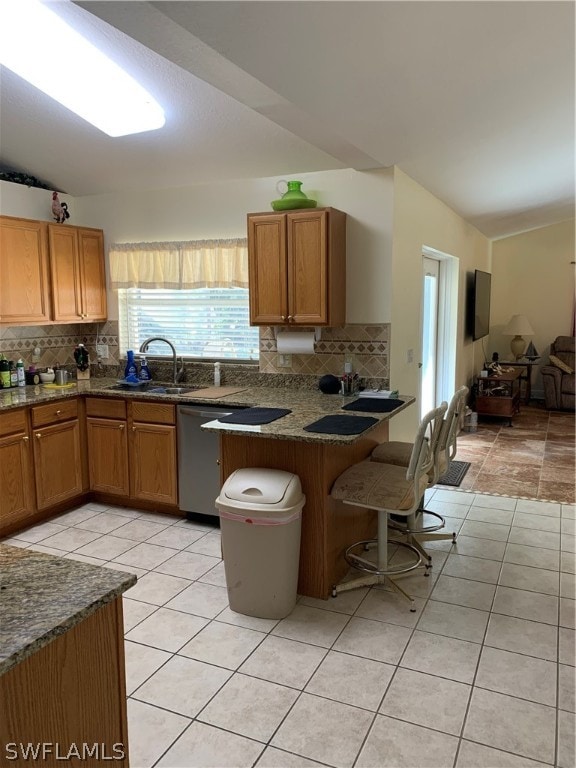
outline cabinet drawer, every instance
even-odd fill
[[[98,398],[89,396],[86,400],[86,415],[103,418],[111,418],[126,419],[126,401],[118,399]]]
[[[175,424],[175,406],[171,404],[144,402],[137,401],[132,403],[132,414],[133,420],[139,422],[165,424]]]
[[[0,414],[0,437],[15,434],[27,433],[27,425],[26,412],[23,408],[19,410],[11,410]]]
[[[56,402],[41,406],[36,406],[32,408],[32,424],[34,428],[44,426],[53,423],[61,422],[78,417],[78,403],[77,399],[71,399]]]

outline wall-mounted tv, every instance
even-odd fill
[[[489,334],[490,322],[491,274],[479,270],[475,270],[472,283],[470,287],[468,306],[468,320],[469,332],[472,336],[473,340],[481,339]]]

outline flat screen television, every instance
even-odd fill
[[[491,273],[475,270],[470,303],[470,329],[473,340],[481,339],[489,334],[490,322]]]

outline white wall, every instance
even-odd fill
[[[127,192],[77,198],[73,204],[84,224],[104,229],[106,243],[197,239],[246,236],[246,216],[248,212],[271,211],[270,201],[279,197],[276,187],[279,178],[261,178],[233,182],[160,190]],[[389,323],[391,315],[390,271],[391,267],[393,170],[357,172],[352,169],[300,175],[304,192],[321,206],[330,206],[347,212],[347,322],[352,323]],[[115,297],[109,296],[110,319],[115,319],[117,311]]]
[[[539,368],[548,362],[549,344],[559,335],[570,335],[574,302],[574,271],[575,245],[575,220],[571,219],[560,223],[498,240],[493,243],[491,315],[491,328],[487,351],[498,352],[502,360],[511,359],[510,336],[502,336],[502,330],[514,314],[522,314],[527,317],[535,333],[534,337],[525,337],[526,342],[532,340],[541,358],[537,369],[533,372],[532,383],[533,394],[537,397],[543,397],[543,388]]]
[[[422,251],[425,246],[459,259],[458,316],[455,389],[463,384],[470,385],[484,362],[480,341],[474,343],[466,334],[465,321],[466,299],[466,274],[477,268],[490,272],[491,250],[490,241],[443,203],[396,167],[395,174],[393,259],[392,274],[393,284],[391,345],[390,354],[391,386],[406,394],[416,394],[419,390],[420,370],[417,363],[421,358],[420,320],[422,301]],[[412,440],[419,421],[419,408],[411,407],[391,421],[391,439]],[[414,349],[414,359],[412,363],[407,362],[407,349]]]
[[[54,221],[51,210],[52,200],[52,191],[30,187],[12,182],[0,181],[0,214],[10,216],[40,220]],[[74,216],[74,220],[69,222],[82,226],[88,226],[88,222],[77,220],[73,202],[74,198],[60,193],[59,198],[61,202],[66,202]]]

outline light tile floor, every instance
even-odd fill
[[[11,537],[7,543],[136,573],[140,581],[125,596],[126,659],[131,768],[279,767],[326,765],[338,768],[511,768],[549,766],[572,768],[575,764],[575,506],[438,489],[428,497],[429,507],[447,514],[448,528],[460,532],[455,546],[447,541],[429,543],[435,566],[429,579],[417,572],[402,582],[416,596],[416,614],[394,593],[381,587],[351,591],[327,602],[301,597],[292,615],[281,621],[255,619],[232,612],[228,605],[218,530],[211,525],[90,503]]]

